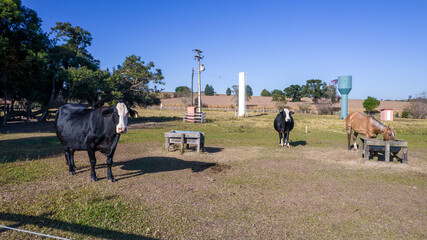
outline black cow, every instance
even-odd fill
[[[288,148],[290,147],[289,140],[289,136],[290,132],[294,127],[294,121],[292,115],[295,112],[289,110],[285,108],[278,114],[277,115],[274,121],[274,126],[275,130],[279,133],[280,145],[283,147],[285,144]]]
[[[95,151],[101,151],[107,158],[107,177],[110,182],[114,182],[114,178],[111,172],[111,168],[113,161],[113,156],[121,133],[127,133],[128,112],[134,117],[135,112],[127,107],[125,103],[121,101],[109,107],[102,107],[91,109],[79,104],[67,104],[61,107],[56,114],[55,119],[55,128],[57,136],[62,145],[65,154],[66,162],[69,167],[69,174],[74,176],[76,168],[74,162],[74,151],[87,150],[91,166],[91,181],[97,181],[95,170],[96,160],[95,155]]]

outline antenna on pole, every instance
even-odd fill
[[[197,112],[201,112],[201,71],[204,71],[205,69],[204,65],[202,63],[202,67],[200,64],[200,60],[203,59],[203,56],[201,56],[201,53],[204,53],[199,49],[194,49],[193,51],[197,54],[193,57],[198,61],[198,101]]]

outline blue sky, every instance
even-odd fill
[[[217,93],[225,93],[227,88],[238,83],[238,72],[247,72],[247,82],[257,96],[263,90],[283,89],[293,84],[303,85],[308,79],[320,79],[328,83],[342,75],[352,75],[353,87],[348,98],[361,99],[371,96],[381,99],[407,99],[409,95],[415,96],[427,88],[427,0],[346,0],[252,1],[215,0],[179,1],[153,0],[149,1],[53,0],[23,0],[24,5],[35,10],[43,21],[42,28],[49,32],[56,22],[69,22],[74,26],[80,26],[92,33],[93,41],[89,50],[95,58],[100,60],[102,69],[111,68],[120,64],[131,54],[139,55],[146,62],[153,61],[157,68],[162,69],[166,85],[162,86],[167,91],[174,91],[177,86],[191,86],[191,67],[198,68],[192,50],[199,47],[203,52],[206,71],[202,73],[202,91],[207,83],[212,85]]]

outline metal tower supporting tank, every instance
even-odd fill
[[[346,118],[346,117],[348,113],[348,95],[352,88],[352,76],[339,76],[338,79],[338,89],[341,94],[341,117],[342,119]]]

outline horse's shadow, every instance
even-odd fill
[[[190,169],[194,172],[201,172],[217,164],[213,163],[193,161],[185,161],[180,159],[167,157],[144,157],[122,162],[113,163],[115,166],[119,166],[123,170],[129,171],[128,173],[115,175],[115,180],[121,180],[142,175],[145,174],[161,172],[178,171],[176,170]]]

